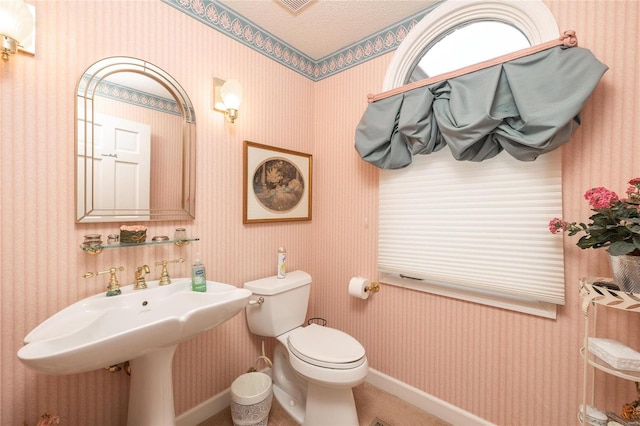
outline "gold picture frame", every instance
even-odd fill
[[[312,219],[312,155],[285,149],[264,145],[249,141],[244,141],[243,170],[243,224],[288,221],[307,221]]]

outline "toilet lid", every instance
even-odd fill
[[[293,354],[304,361],[317,366],[336,369],[350,369],[362,365],[365,361],[365,349],[357,340],[348,334],[338,330],[314,324],[296,329],[289,333],[288,340],[288,347]]]

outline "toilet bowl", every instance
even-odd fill
[[[262,336],[275,337],[277,341],[274,351],[273,369],[274,395],[280,404],[297,422],[306,426],[323,426],[332,425],[347,426],[359,424],[352,389],[364,381],[368,372],[368,364],[364,347],[352,336],[339,330],[314,324],[302,327],[306,314],[311,276],[301,270],[287,274],[285,280],[272,277],[245,283],[245,287],[261,298],[263,302],[249,305],[246,310],[249,327],[252,332]]]
[[[300,327],[277,337],[274,361],[274,394],[281,405],[297,422],[306,426],[319,425],[359,425],[352,389],[364,381],[368,372],[368,365],[364,349],[356,339],[341,331],[327,327],[312,324],[306,327]]]
[[[307,379],[325,385],[335,387],[346,387],[351,388],[362,383],[368,371],[368,364],[364,349],[358,341],[346,333],[332,328],[312,324],[308,326],[296,328],[287,334],[286,341],[290,357],[290,362],[295,371]],[[278,338],[283,344],[282,339]]]

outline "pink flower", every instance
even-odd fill
[[[567,222],[564,221],[558,218],[553,218],[549,223],[549,229],[552,234],[556,234],[564,231],[567,230],[567,226],[568,226]]]
[[[626,192],[628,199],[627,201],[634,204],[640,204],[640,178],[633,178],[628,183],[629,185]]]
[[[120,228],[121,231],[133,231],[131,232],[146,231],[147,229],[147,227],[142,225],[122,225]]]
[[[584,194],[584,198],[589,202],[591,210],[595,212],[590,215],[588,223],[566,222],[559,218],[552,219],[549,223],[549,231],[554,234],[565,232],[570,236],[582,234],[576,244],[580,249],[595,248],[606,248],[610,255],[617,256],[630,254],[640,256],[640,204],[640,177],[629,180],[626,192],[627,198],[620,199],[616,193],[603,187],[596,187],[589,190]]]
[[[640,184],[640,178],[633,178],[635,179],[631,179],[628,183],[629,185],[633,185],[636,186]]]
[[[604,208],[608,208],[618,201],[620,201],[616,193],[607,189],[603,187],[597,187],[589,190],[584,194],[584,198],[588,201],[592,208],[596,210]]]

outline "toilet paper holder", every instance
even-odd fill
[[[375,293],[379,292],[380,288],[380,284],[377,282],[372,282],[367,286],[365,287],[365,291],[368,292]]]
[[[349,282],[348,289],[348,294],[353,297],[364,300],[369,298],[372,293],[376,293],[380,291],[380,284],[377,282],[372,282],[365,278],[361,277],[352,277]]]

